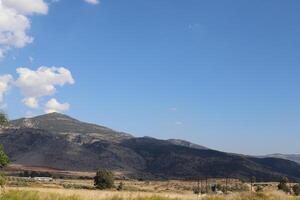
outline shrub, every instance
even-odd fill
[[[278,189],[284,191],[286,193],[290,193],[290,186],[289,188],[288,183],[289,181],[287,177],[283,177],[280,182],[278,186]]]
[[[259,185],[257,186],[255,191],[258,192],[263,192],[264,188],[261,186]]]
[[[300,184],[297,184],[293,186],[293,190],[295,195],[298,196],[300,196]]]
[[[95,189],[95,188],[89,185],[74,184],[70,183],[65,183],[67,184],[60,184],[66,189],[80,189],[91,190]]]
[[[4,174],[0,173],[0,187],[3,188],[5,186],[6,182],[6,180]]]
[[[96,188],[101,189],[106,189],[113,188],[114,186],[114,176],[112,172],[104,169],[99,169],[101,170],[98,170],[95,177],[94,178],[94,184]]]
[[[118,191],[122,191],[124,188],[124,183],[122,182],[120,182],[117,188]]]

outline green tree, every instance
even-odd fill
[[[9,159],[7,155],[5,153],[3,149],[2,145],[0,145],[0,169],[8,165],[9,161]],[[5,113],[1,112],[0,113],[0,128],[3,128],[7,126],[8,124],[8,119]],[[5,176],[4,174],[0,172],[0,186],[2,189],[5,185],[6,181]]]
[[[0,168],[2,168],[8,165],[9,161],[9,159],[7,155],[5,153],[3,149],[2,145],[0,145]]]
[[[2,146],[0,144],[0,168],[4,167],[5,166],[9,163],[9,161],[8,157],[5,153]],[[8,124],[8,120],[7,116],[4,112],[0,112],[0,128],[6,127]]]
[[[9,122],[7,116],[4,112],[0,112],[0,127],[2,128],[8,126]]]
[[[97,172],[95,177],[94,178],[94,184],[96,188],[101,189],[106,189],[113,188],[114,186],[114,176],[112,172],[104,169],[99,169]]]
[[[295,185],[294,184],[293,189],[294,193],[296,196],[300,196],[300,183]]]
[[[280,182],[278,186],[278,189],[284,191],[284,192],[289,193],[291,192],[291,190],[288,184],[289,183],[289,179],[287,177],[283,177]]]

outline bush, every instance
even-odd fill
[[[0,187],[3,188],[5,186],[6,182],[6,180],[4,174],[0,173]]]
[[[293,190],[295,195],[298,196],[300,196],[300,184],[297,184],[293,186]]]
[[[283,177],[280,182],[278,186],[278,189],[284,191],[286,193],[290,193],[291,191],[290,192],[290,187],[288,185],[289,181],[287,177]]]
[[[101,189],[106,189],[113,188],[114,186],[114,176],[112,172],[104,169],[99,169],[101,170],[98,170],[95,177],[94,178],[94,184],[96,188]]]
[[[262,186],[258,185],[255,190],[257,192],[263,192],[264,190],[264,188]]]
[[[60,184],[66,189],[81,189],[90,190],[94,190],[95,188],[89,185],[74,184],[69,183],[69,184],[67,183],[65,184]]]
[[[118,191],[122,191],[124,188],[124,183],[122,182],[120,182],[117,188]]]

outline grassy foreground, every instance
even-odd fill
[[[72,194],[66,190],[66,194],[61,194],[59,191],[58,193],[41,191],[19,190],[9,190],[0,194],[0,200],[88,200],[92,199],[95,200],[174,200],[197,199],[197,196],[182,196],[174,197],[162,195],[148,194],[135,194],[117,193],[106,191],[108,192],[99,192],[98,195],[92,194],[88,191],[83,190],[76,194]],[[280,192],[270,192],[268,193],[255,193],[251,195],[250,193],[237,193],[229,195],[217,195],[205,196],[199,198],[205,200],[300,200],[300,197],[290,197]]]

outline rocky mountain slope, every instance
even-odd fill
[[[64,135],[67,137],[72,138],[76,140],[89,140],[98,139],[112,141],[120,141],[125,139],[133,137],[129,134],[121,132],[118,132],[106,127],[88,123],[82,122],[73,118],[69,117],[69,116],[58,113],[51,113],[49,114],[43,115],[32,118],[23,118],[11,121],[10,123],[13,127],[18,128],[23,128],[42,129],[55,134],[59,134]]]
[[[108,128],[96,125],[81,122],[70,117],[60,114],[55,113],[44,115],[29,119],[23,119],[11,121],[12,127],[0,132],[0,144],[3,144],[5,149],[13,163],[25,165],[50,167],[64,170],[93,171],[99,168],[106,168],[120,172],[130,177],[139,178],[161,178],[190,179],[210,177],[227,177],[245,179],[256,176],[258,180],[278,180],[283,176],[287,176],[292,179],[296,180],[300,180],[300,165],[294,162],[277,158],[256,158],[247,156],[230,154],[213,150],[184,141],[178,140],[159,140],[147,137],[141,138],[136,138],[128,134],[118,132]]]

